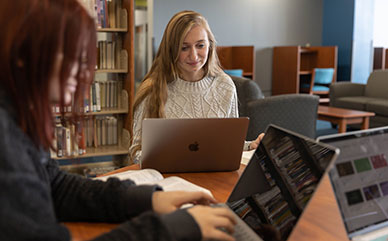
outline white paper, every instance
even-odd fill
[[[160,172],[157,171],[153,169],[145,169],[141,170],[131,170],[114,174],[106,176],[100,177],[95,178],[95,179],[105,181],[109,178],[111,177],[115,177],[121,180],[132,179],[130,180],[134,181],[137,185],[154,183],[163,179],[163,177]]]
[[[247,165],[249,162],[251,158],[255,152],[257,150],[252,150],[250,151],[243,151],[241,160],[241,164]]]

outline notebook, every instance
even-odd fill
[[[155,169],[163,173],[180,172],[197,172],[220,171],[232,171],[239,168],[245,139],[247,132],[249,122],[249,118],[245,117],[239,118],[214,118],[192,119],[144,119],[142,125],[142,153],[140,161],[141,168],[150,168]]]
[[[318,186],[322,178],[333,164],[338,154],[338,149],[273,125],[267,127],[266,133],[229,197],[226,205],[239,217],[234,236],[238,240],[273,240],[275,235],[281,240],[287,240]]]
[[[349,238],[353,240],[387,240],[388,236],[388,164],[387,160],[388,152],[388,127],[385,127],[325,136],[317,138],[320,141],[338,147],[341,152],[333,168],[330,172],[330,178]]]

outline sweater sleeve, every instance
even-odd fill
[[[110,178],[105,182],[98,180],[93,180],[70,174],[60,170],[54,160],[50,160],[47,169],[51,179],[52,195],[55,208],[59,221],[93,221],[116,222],[121,222],[148,210],[152,210],[152,193],[156,190],[161,190],[156,186],[136,186],[131,180],[121,181],[116,178]]]
[[[201,235],[200,230],[194,219],[185,210],[181,210],[165,215],[160,216],[152,211],[152,193],[156,190],[162,190],[156,186],[136,186],[132,181],[121,181],[115,178],[110,178],[105,182],[97,180],[86,179],[68,174],[61,171],[56,168],[53,162],[49,172],[53,176],[53,193],[56,212],[60,221],[84,221],[95,222],[99,221],[108,222],[125,222],[111,231],[95,239],[99,241],[113,240],[201,240]],[[185,224],[183,228],[176,224]]]
[[[134,240],[150,241],[154,240],[163,241],[167,240],[188,241],[196,241],[201,240],[201,233],[199,228],[192,216],[188,214],[186,210],[178,210],[178,211],[165,215],[159,216],[151,212],[147,212],[122,224],[117,228],[94,239],[94,241],[100,241],[123,240],[123,241]]]
[[[225,90],[227,90],[228,94],[226,96],[223,92],[223,97],[227,96],[227,100],[226,101],[228,108],[227,107],[228,112],[226,117],[230,118],[234,118],[239,117],[238,106],[238,101],[237,90],[235,85],[231,77],[225,74],[221,74],[221,75],[216,78],[218,78],[218,82],[223,85]]]

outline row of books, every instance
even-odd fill
[[[118,38],[111,41],[106,40],[102,41],[98,41],[97,52],[98,59],[97,60],[97,68],[102,70],[105,69],[118,69],[122,66],[120,66],[120,60],[122,47],[122,42],[120,38]]]
[[[95,147],[112,145],[116,145],[119,143],[118,126],[118,119],[113,116],[92,116],[84,119],[78,123],[77,129],[75,125],[69,122],[62,123],[58,117],[56,123],[54,143],[53,144],[56,151],[54,156],[60,157],[73,156],[71,157],[82,155],[86,153],[86,147]]]
[[[118,121],[116,117],[112,116],[97,116],[95,117],[86,119],[84,128],[86,139],[86,147],[96,147],[110,145],[118,145]]]
[[[264,172],[267,180],[271,187],[272,188],[268,191],[259,195],[253,196],[253,198],[256,202],[260,208],[266,218],[266,222],[272,225],[282,234],[288,234],[291,230],[296,221],[296,216],[291,210],[289,204],[289,200],[286,200],[285,198],[267,167],[267,164],[264,158],[260,158],[260,165]]]
[[[77,156],[82,155],[86,153],[86,148],[84,136],[83,134],[79,132],[77,134],[75,125],[70,123],[66,123],[62,125],[58,117],[55,132],[55,136],[53,145],[56,150],[56,157],[71,156]]]
[[[90,112],[98,112],[111,109],[116,109],[121,107],[121,92],[123,88],[123,81],[119,80],[98,80],[100,81],[95,81],[91,84],[89,92],[85,97],[84,102],[83,110],[85,113]],[[59,105],[53,105],[53,112],[56,114],[62,113],[60,108]],[[71,112],[72,109],[71,105],[65,107],[64,112]]]
[[[284,137],[280,143],[279,143],[271,149],[275,163],[278,169],[282,172],[284,177],[289,185],[300,208],[302,208],[306,205],[312,194],[314,189],[317,182],[317,178],[314,174],[311,169],[306,162],[302,159],[301,154],[298,150],[296,150],[292,141],[289,137]]]
[[[121,13],[122,5],[121,0],[80,0],[88,11],[90,15],[94,17],[96,24],[97,28],[118,28],[122,25],[121,22]]]

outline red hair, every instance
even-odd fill
[[[96,58],[96,33],[94,21],[83,7],[75,0],[13,0],[11,1],[0,1],[0,24],[5,35],[0,40],[0,84],[11,102],[16,112],[19,124],[22,129],[32,140],[36,146],[48,149],[52,144],[54,129],[53,115],[49,96],[49,88],[54,72],[56,62],[59,54],[63,53],[63,59],[59,76],[61,97],[60,106],[64,106],[64,89],[72,66],[75,62],[79,62],[78,82],[73,109],[73,121],[78,116],[74,111],[82,104],[84,92],[92,81]]]

